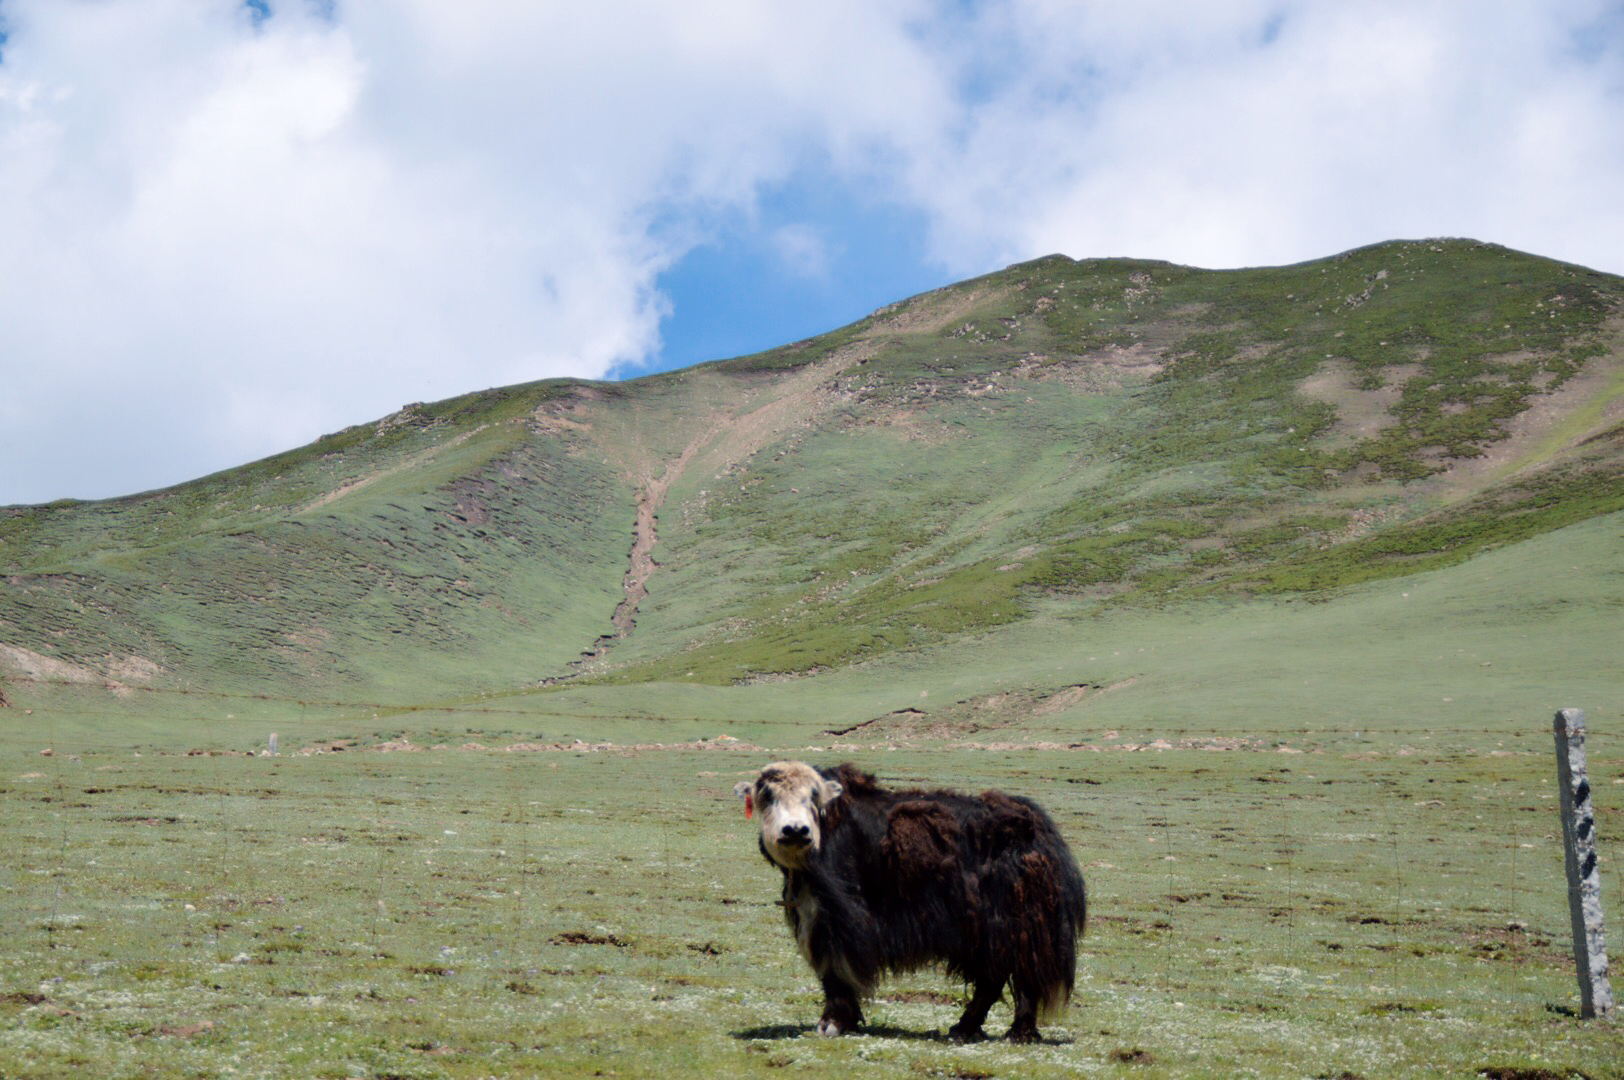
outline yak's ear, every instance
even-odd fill
[[[825,778],[821,782],[820,797],[821,805],[827,806],[843,793],[843,786],[836,780]]]
[[[747,820],[752,816],[754,804],[753,793],[754,781],[740,781],[735,785],[734,792],[735,796],[743,800],[745,804]]]

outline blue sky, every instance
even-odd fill
[[[413,402],[544,377],[619,378],[754,351],[829,330],[903,297],[1037,255],[1137,256],[1211,267],[1291,263],[1395,237],[1465,235],[1621,273],[1624,262],[1624,5],[1606,0],[1245,0],[1127,4],[1077,0],[715,0],[516,4],[499,0],[0,0],[0,504],[119,495],[169,485],[292,447]]]
[[[840,327],[896,300],[951,283],[954,275],[926,259],[927,226],[923,216],[902,206],[862,200],[821,169],[809,169],[788,182],[763,189],[753,213],[714,223],[701,241],[655,280],[669,307],[657,352],[624,372],[659,371],[757,352]]]

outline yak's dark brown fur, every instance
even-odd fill
[[[863,1022],[860,1001],[883,971],[906,971],[938,962],[972,986],[971,1000],[949,1035],[964,1042],[981,1038],[985,1016],[1008,985],[1013,995],[1014,1020],[1007,1037],[1019,1041],[1036,1040],[1038,1013],[1065,1003],[1074,984],[1076,938],[1083,932],[1086,910],[1084,881],[1072,855],[1048,815],[1034,801],[989,790],[977,797],[949,791],[888,791],[851,764],[817,771],[840,785],[842,793],[820,809],[821,841],[798,868],[783,867],[786,917],[809,962],[822,979],[826,1001],[820,1032],[848,1032]]]

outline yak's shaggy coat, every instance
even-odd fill
[[[804,955],[821,979],[827,1000],[818,1031],[834,1035],[855,1029],[863,1020],[860,1004],[881,973],[907,971],[938,962],[973,987],[971,1000],[949,1035],[963,1041],[979,1039],[987,1012],[1010,986],[1015,1016],[1007,1037],[1020,1042],[1038,1039],[1038,1013],[1065,1003],[1074,985],[1075,943],[1085,923],[1085,885],[1078,866],[1048,815],[1032,800],[991,790],[976,797],[949,791],[887,791],[853,765],[818,770],[799,762],[783,762],[765,767],[755,781],[740,783],[738,793],[762,811],[760,845],[764,856],[784,873],[784,915]]]

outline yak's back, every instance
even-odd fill
[[[970,848],[962,853],[974,860],[997,851],[1020,850],[1056,844],[1064,851],[1064,842],[1046,811],[1031,799],[990,789],[977,796],[947,789],[925,790],[890,790],[881,786],[873,775],[847,763],[825,773],[842,784],[845,798],[837,802],[835,817],[856,816],[869,828],[879,822],[888,822],[891,846],[899,851],[918,848],[923,854],[966,843]]]

